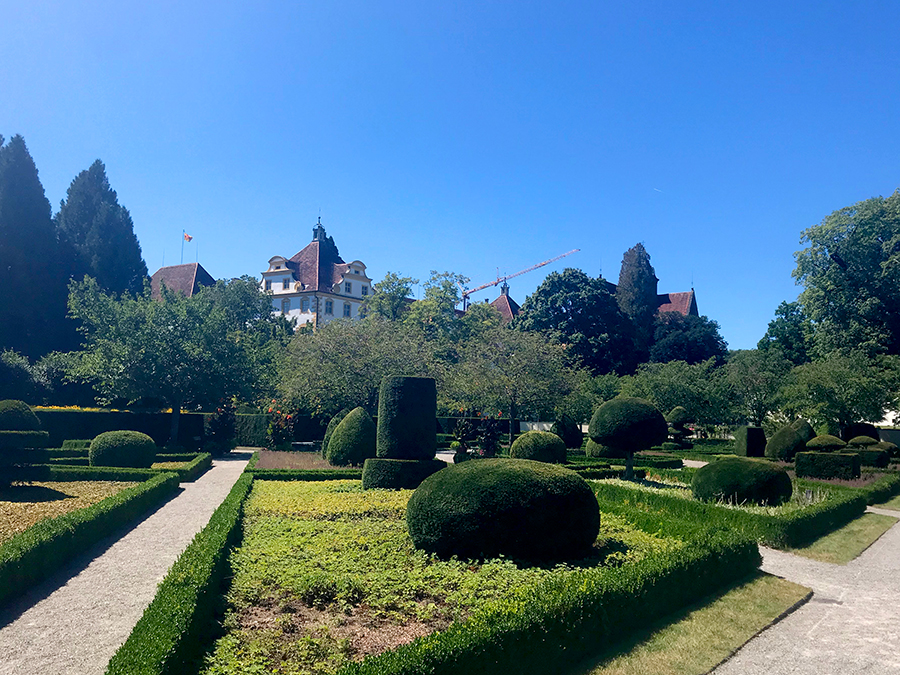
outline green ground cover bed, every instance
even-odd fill
[[[565,565],[533,567],[507,559],[441,560],[414,549],[406,530],[405,507],[411,491],[362,491],[359,481],[299,482],[262,481],[257,478],[244,507],[242,544],[231,553],[232,580],[224,622],[225,632],[213,645],[202,674],[217,675],[240,672],[400,674],[502,672],[555,672],[644,625],[756,570],[760,560],[756,545],[748,538],[728,532],[711,532],[701,523],[678,523],[673,534],[666,531],[669,518],[638,512],[636,521],[626,513],[602,512],[600,535],[590,558]],[[145,669],[139,672],[181,672]]]
[[[789,550],[793,553],[824,562],[836,564],[846,564],[857,557],[870,546],[891,527],[897,523],[898,519],[890,516],[872,513],[866,513],[838,529],[806,546]]]
[[[298,453],[262,450],[253,453],[246,470],[260,480],[291,481],[356,480],[362,479],[362,468],[337,468],[331,465],[319,455],[310,453]]]
[[[710,526],[739,531],[763,544],[779,548],[797,547],[805,545],[852,520],[866,511],[866,497],[857,490],[840,490],[829,487],[808,488],[801,483],[796,484],[791,500],[779,506],[759,506],[701,502],[694,499],[690,490],[684,485],[659,483],[651,481],[639,482],[608,480],[593,483],[600,507],[618,513],[627,513],[636,509],[668,516],[677,520],[706,523]]]
[[[69,560],[172,495],[178,486],[178,476],[172,473],[152,473],[141,483],[119,491],[91,505],[51,518],[44,519],[0,544],[0,604],[46,578]]]

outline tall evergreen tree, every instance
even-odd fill
[[[642,244],[639,243],[624,253],[616,293],[616,300],[621,311],[634,323],[635,345],[642,357],[646,356],[653,338],[654,321],[658,306],[657,295],[657,279],[654,269],[650,263],[650,257]]]
[[[58,242],[51,217],[51,209],[38,176],[38,171],[22,137],[16,134],[5,146],[0,136],[0,290],[0,347],[14,350],[33,358],[40,357],[58,346],[64,332],[67,294],[64,266],[60,259]]]
[[[74,254],[73,275],[77,280],[86,275],[96,278],[103,291],[115,293],[129,292],[133,294],[141,293],[148,274],[128,210],[118,203],[116,192],[110,187],[103,163],[98,159],[86,170],[78,174],[68,188],[66,200],[62,202],[56,220],[60,235],[71,248]]]

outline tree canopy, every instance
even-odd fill
[[[777,349],[766,350],[742,350],[731,353],[724,367],[725,379],[733,395],[735,412],[755,426],[761,426],[769,414],[779,409],[779,393],[787,378],[792,365]]]
[[[616,298],[619,308],[632,322],[634,327],[635,345],[642,357],[646,356],[653,338],[654,322],[658,306],[657,292],[658,282],[654,269],[650,263],[650,257],[643,244],[639,243],[624,253],[616,293]]]
[[[704,316],[683,315],[677,312],[665,312],[657,316],[655,323],[654,337],[649,356],[650,362],[661,363],[678,360],[693,364],[703,362],[711,358],[721,362],[727,352],[727,344],[720,334],[718,323]]]
[[[414,285],[419,283],[417,279],[409,277],[404,277],[392,272],[387,272],[382,280],[373,285],[373,294],[364,300],[364,308],[367,315],[376,316],[389,321],[400,321],[409,308],[412,289]]]
[[[768,324],[768,328],[765,334],[758,344],[758,349],[762,351],[778,351],[789,361],[795,365],[800,365],[811,361],[813,327],[802,306],[799,302],[782,302],[776,310],[774,319]]]

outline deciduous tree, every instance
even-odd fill
[[[649,361],[657,363],[663,363],[671,361],[685,361],[690,364],[700,363],[712,358],[720,363],[727,352],[727,344],[720,334],[718,323],[704,316],[683,315],[677,312],[664,312],[656,318],[653,344],[650,350]]]

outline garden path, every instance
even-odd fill
[[[186,546],[205,525],[243,470],[251,455],[239,449],[226,458],[213,460],[213,467],[195,482],[183,484],[178,494],[124,534],[119,533],[102,542],[0,612],[0,675],[102,675],[110,658],[125,640],[155,594],[157,585]]]
[[[900,525],[895,524],[861,555],[846,565],[823,563],[781,551],[761,547],[764,571],[811,588],[815,593],[808,603],[749,642],[728,661],[713,671],[714,675],[779,675],[790,673],[795,675],[856,674],[876,675],[900,672],[900,554]],[[896,516],[897,512],[869,507],[868,511]]]

